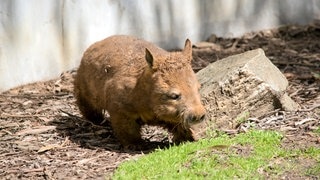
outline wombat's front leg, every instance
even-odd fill
[[[193,141],[196,139],[193,137],[193,133],[190,129],[186,129],[180,125],[181,126],[177,126],[172,130],[171,131],[173,134],[173,142],[177,144],[178,144],[185,141]]]
[[[126,115],[121,115],[120,113],[118,114],[110,114],[111,125],[116,136],[122,145],[126,148],[134,148],[139,147],[143,144],[143,140],[141,138],[140,130],[141,126],[135,121],[137,120],[124,116]]]

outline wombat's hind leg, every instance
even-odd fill
[[[104,118],[104,114],[102,110],[101,109],[97,109],[88,102],[83,98],[81,96],[77,98],[77,103],[80,110],[83,116],[88,120],[94,123],[95,124],[99,124],[103,122]]]
[[[125,116],[126,115],[121,115],[121,113],[116,113],[118,114],[110,114],[111,125],[116,137],[117,137],[121,144],[126,148],[130,148],[139,149],[141,145],[142,146],[144,142],[141,138],[140,130],[141,126],[135,120]]]

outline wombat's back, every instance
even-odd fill
[[[135,37],[123,35],[116,35],[107,38],[94,44],[88,48],[84,54],[82,61],[96,66],[94,68],[98,70],[102,68],[110,73],[114,74],[121,73],[132,73],[137,70],[139,71],[147,65],[145,58],[145,51],[147,47],[155,56],[160,56],[167,53],[167,52],[159,48],[151,43]]]

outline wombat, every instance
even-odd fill
[[[158,125],[166,128],[173,133],[173,141],[177,143],[195,140],[191,126],[204,120],[206,111],[200,100],[199,88],[200,86],[193,71],[191,66],[192,54],[192,49],[190,40],[186,40],[184,49],[180,52],[168,52],[146,41],[134,37],[122,35],[116,35],[107,38],[92,45],[86,50],[84,54],[74,82],[74,86],[76,101],[83,116],[87,119],[95,123],[101,123],[104,119],[104,111],[109,112],[112,129],[122,145],[127,146],[133,146],[138,145],[143,142],[141,138],[140,128],[143,124],[154,125]]]

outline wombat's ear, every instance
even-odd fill
[[[191,42],[188,38],[187,40],[186,38],[185,45],[183,52],[189,59],[190,57],[190,62],[192,58],[192,47]]]
[[[150,51],[146,48],[146,51],[145,58],[150,68],[153,68],[153,56]]]

